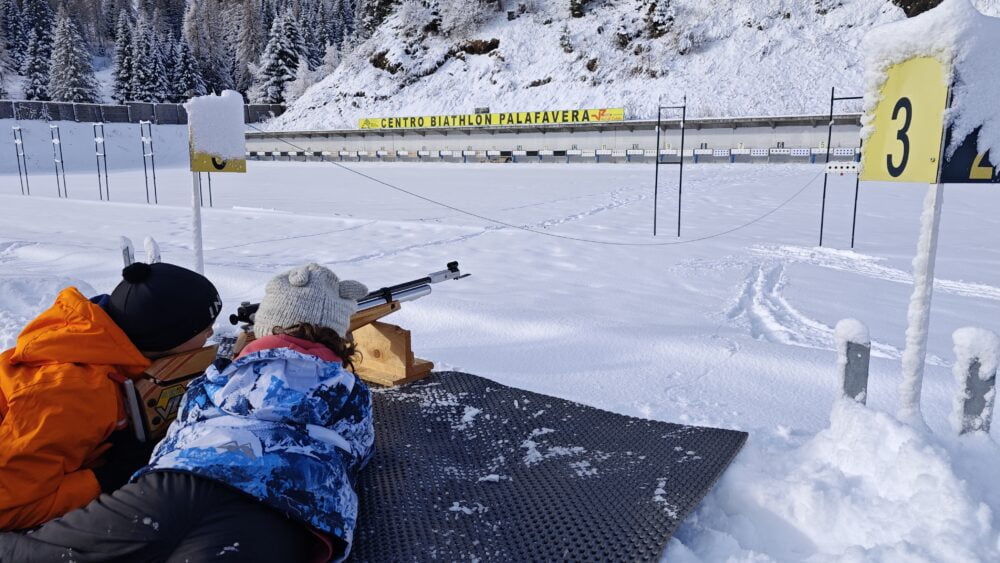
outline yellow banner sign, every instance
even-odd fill
[[[506,126],[529,125],[570,124],[624,121],[624,108],[605,108],[601,109],[560,110],[525,112],[495,113],[402,117],[362,118],[359,122],[359,129],[393,129],[416,128]]]
[[[929,57],[917,57],[891,67],[880,93],[881,97],[874,111],[873,132],[863,146],[861,180],[936,183],[939,175],[945,111],[948,104],[949,80],[947,67],[936,59]]]
[[[230,159],[226,160],[215,157],[207,153],[200,153],[191,151],[191,172],[246,173],[246,159]]]

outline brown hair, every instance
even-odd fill
[[[343,366],[353,371],[355,369],[353,361],[358,354],[354,341],[343,338],[332,328],[305,323],[300,323],[287,327],[274,327],[273,334],[278,335],[282,334],[306,340],[320,344],[328,348],[341,359]]]

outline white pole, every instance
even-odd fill
[[[907,314],[908,324],[905,337],[906,345],[902,356],[903,380],[900,386],[900,402],[898,416],[901,420],[913,424],[921,424],[923,421],[920,409],[920,402],[928,334],[938,236],[943,198],[943,184],[939,183],[930,185],[924,201],[924,207],[921,217],[921,229],[916,256],[912,263],[913,267],[914,287]]]
[[[203,246],[200,192],[201,187],[200,182],[200,175],[196,172],[192,172],[193,184],[192,207],[192,221],[193,243],[195,258],[195,271],[204,275],[204,263]]]

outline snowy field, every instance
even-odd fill
[[[240,301],[260,299],[266,281],[277,272],[314,260],[374,288],[417,278],[456,259],[473,277],[436,286],[433,295],[406,305],[390,320],[412,330],[415,351],[442,369],[455,369],[632,416],[745,430],[751,439],[727,473],[669,544],[665,559],[672,561],[987,561],[1000,559],[1000,431],[958,439],[948,423],[955,387],[951,332],[968,325],[1000,331],[1000,251],[998,241],[1000,193],[995,187],[949,186],[946,191],[923,404],[929,429],[914,430],[895,421],[906,313],[923,186],[862,184],[856,251],[849,251],[854,178],[831,177],[824,248],[817,248],[823,167],[804,165],[696,165],[685,168],[683,239],[676,239],[675,168],[663,168],[658,237],[652,238],[652,165],[569,165],[351,164],[350,168],[457,208],[548,234],[602,242],[584,242],[533,233],[476,218],[385,187],[329,163],[250,163],[248,175],[213,175],[213,208],[203,210],[206,269],[232,312]],[[107,292],[120,278],[119,235],[156,237],[166,260],[191,265],[190,174],[177,166],[182,148],[158,170],[159,206],[146,205],[141,164],[111,171],[111,203],[98,201],[91,155],[68,170],[69,200],[57,199],[50,163],[32,175],[32,197],[21,197],[12,154],[2,159],[0,182],[0,345],[11,346],[21,325],[48,305],[60,287],[73,283],[86,293]],[[851,316],[868,324],[873,340],[869,409],[837,403],[833,326]],[[762,220],[727,235],[711,237],[773,212]],[[217,332],[233,330],[221,320]]]

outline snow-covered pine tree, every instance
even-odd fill
[[[675,12],[670,0],[649,0],[645,9],[645,16],[646,32],[649,38],[658,38],[663,36],[672,28],[675,18]]]
[[[236,45],[230,45],[225,38],[230,30],[223,22],[231,22],[229,10],[231,4],[210,0],[188,0],[183,23],[183,37],[188,43],[192,53],[199,64],[201,75],[208,91],[220,92],[233,86],[233,59]]]
[[[134,100],[133,86],[134,82],[134,41],[131,20],[127,11],[123,9],[119,15],[115,33],[114,64],[113,75],[114,79],[113,92],[113,97],[116,102],[123,104],[128,101]]]
[[[336,23],[338,27],[338,32],[335,39],[336,44],[342,45],[346,39],[356,33],[355,9],[356,7],[353,0],[334,0],[331,21]]]
[[[298,53],[285,35],[284,16],[274,19],[268,41],[259,63],[256,89],[257,101],[261,103],[276,104],[285,104],[285,88],[288,82],[294,81],[299,64]]]
[[[585,8],[586,8],[587,0],[570,0],[569,5],[570,15],[575,18],[580,18],[584,17],[586,13]]]
[[[358,0],[357,4],[355,21],[358,32],[362,33],[366,36],[373,34],[378,27],[395,9],[398,0]]]
[[[8,98],[8,93],[6,89],[6,67],[9,65],[8,54],[4,45],[3,41],[0,41],[0,99]]]
[[[48,100],[49,64],[49,58],[46,53],[39,32],[33,28],[30,33],[26,54],[23,73],[26,79],[24,90],[24,97],[28,100]]]
[[[263,43],[261,26],[262,16],[262,3],[257,1],[249,1],[243,4],[239,31],[234,72],[234,80],[236,89],[245,95],[248,94],[253,84],[253,77],[248,64],[258,60],[263,49]]]
[[[161,102],[170,94],[166,81],[165,69],[157,43],[157,39],[148,21],[141,16],[134,29],[133,36],[133,63],[134,67],[132,87],[132,91],[135,101],[150,102]]]
[[[164,92],[162,101],[167,102],[173,102],[176,94],[176,88],[173,79],[177,71],[177,67],[179,54],[178,40],[171,34],[167,33],[166,35],[159,35],[156,43],[163,66],[164,70]]]
[[[22,0],[22,5],[21,15],[23,28],[29,33],[34,30],[37,34],[37,42],[43,56],[47,59],[51,55],[52,31],[54,16],[48,0]]]
[[[3,47],[7,55],[7,61],[13,71],[20,70],[23,64],[27,43],[27,34],[23,24],[20,7],[16,0],[3,0],[0,10],[0,35],[2,39]]]
[[[48,86],[48,95],[51,100],[60,102],[93,103],[99,101],[98,86],[91,64],[91,57],[81,35],[65,10],[60,8],[55,24],[52,53],[50,60],[50,74]]]
[[[300,28],[305,50],[305,59],[310,70],[315,70],[322,64],[326,43],[325,34],[320,23],[320,13],[315,7],[307,13],[305,11],[302,15],[303,24]]]
[[[295,51],[297,55],[296,60],[296,67],[292,69],[293,73],[297,70],[297,65],[301,62],[308,62],[308,48],[297,18],[293,14],[290,8],[282,17],[283,35],[287,44],[291,46]]]
[[[173,101],[177,103],[185,102],[191,98],[197,96],[204,95],[206,91],[197,62],[193,56],[187,42],[182,38],[177,46],[177,60],[172,81],[173,91]]]

